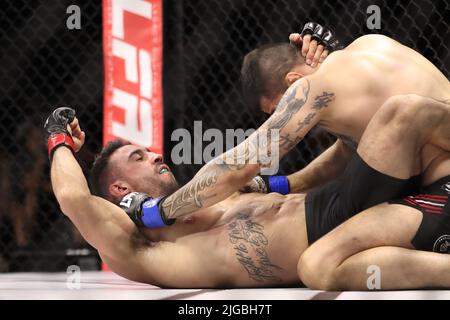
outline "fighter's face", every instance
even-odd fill
[[[178,188],[178,184],[169,167],[164,163],[161,155],[150,151],[142,147],[131,145],[125,145],[117,150],[111,157],[112,170],[117,169],[117,179],[123,181],[128,184],[130,188],[130,192],[136,191],[141,192],[145,192],[154,197],[170,194]]]

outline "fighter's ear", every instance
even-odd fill
[[[129,185],[125,182],[120,180],[117,180],[110,184],[109,189],[110,194],[114,197],[117,198],[121,199],[122,198],[127,194],[131,192],[132,192]]]
[[[285,82],[289,88],[289,86],[290,86],[296,81],[304,76],[301,72],[295,71],[290,71],[292,72],[288,72],[285,77]]]

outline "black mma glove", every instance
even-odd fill
[[[67,107],[61,107],[54,110],[51,114],[46,120],[44,126],[46,133],[46,137],[48,149],[48,154],[50,161],[54,152],[58,147],[63,146],[69,147],[74,153],[75,151],[74,143],[71,135],[67,129],[67,125],[73,121],[75,117],[75,110]]]
[[[324,46],[330,53],[336,50],[339,50],[343,48],[339,41],[333,34],[330,30],[317,23],[313,22],[309,22],[304,25],[301,35],[302,36],[310,34],[312,40],[316,40],[320,44]]]

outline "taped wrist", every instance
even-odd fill
[[[266,183],[268,187],[268,192],[274,192],[279,193],[285,195],[289,194],[290,190],[289,183],[287,176],[283,176],[279,175],[281,176],[273,176],[263,177],[266,179]]]
[[[49,137],[47,141],[48,151],[48,156],[51,162],[53,155],[54,151],[58,148],[62,146],[65,146],[69,148],[74,154],[75,152],[75,148],[73,140],[70,135],[67,134],[63,132],[53,134]]]
[[[165,197],[161,197],[157,198],[153,198],[148,200],[143,203],[142,208],[142,214],[141,218],[143,226],[154,229],[155,228],[160,228],[165,227],[174,223],[176,219],[166,219],[162,210],[161,205]]]

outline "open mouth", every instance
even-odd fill
[[[159,171],[159,174],[169,173],[170,172],[169,168],[165,165],[162,165]]]

